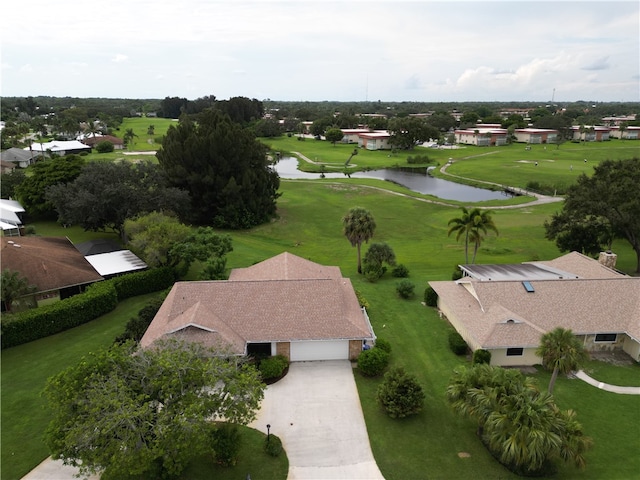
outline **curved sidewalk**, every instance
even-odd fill
[[[621,394],[640,395],[640,387],[618,386],[614,385],[610,385],[599,381],[589,376],[583,371],[580,370],[574,373],[574,375],[581,380],[582,380],[589,384],[598,388],[609,392]]]

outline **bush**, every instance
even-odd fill
[[[364,263],[362,270],[365,277],[369,282],[374,283],[383,276],[386,271],[386,267],[378,264]]]
[[[369,304],[368,302],[361,292],[357,290],[355,290],[355,293],[359,303],[360,307],[365,307],[363,308],[368,309],[370,305]]]
[[[478,349],[473,352],[472,360],[472,364],[490,364],[491,360],[491,352],[483,349]]]
[[[429,164],[433,161],[429,159],[428,155],[416,155],[415,157],[411,156],[407,156],[407,163],[410,164]]]
[[[380,348],[375,348],[375,347],[369,350],[365,350],[360,353],[357,364],[363,375],[371,377],[380,375],[384,370],[388,364],[389,360],[389,353]]]
[[[452,275],[452,281],[455,281],[463,277],[463,273],[459,265],[457,265],[454,270],[453,274]]]
[[[457,331],[450,331],[448,339],[449,346],[452,352],[457,355],[463,355],[467,353],[468,347],[465,341]]]
[[[223,424],[216,427],[212,428],[211,435],[211,440],[214,453],[214,457],[217,463],[225,467],[234,466],[236,465],[240,448],[240,434],[236,425]]]
[[[277,457],[283,451],[282,444],[280,438],[273,434],[269,434],[265,440],[264,447],[265,452],[269,455],[273,457]]]
[[[406,299],[410,298],[414,296],[415,284],[408,280],[403,280],[397,285],[396,290],[398,294],[401,298]]]
[[[409,276],[409,272],[408,268],[404,265],[402,264],[398,264],[397,266],[393,268],[392,272],[392,276],[398,278],[405,278]]]
[[[95,147],[97,152],[100,153],[109,153],[114,151],[114,145],[110,142],[105,140],[105,141],[98,142]]]
[[[392,350],[391,345],[388,341],[382,338],[377,338],[375,342],[375,348],[378,348],[390,354]]]
[[[427,306],[433,307],[437,307],[438,296],[434,289],[430,286],[429,286],[425,289],[424,296],[424,301]]]
[[[288,359],[282,355],[277,355],[272,357],[266,358],[261,361],[259,365],[259,370],[261,374],[263,380],[281,377],[288,365],[289,365]]]
[[[401,367],[396,367],[385,374],[383,382],[379,386],[376,393],[377,399],[391,418],[403,418],[410,415],[419,413],[422,409],[425,396],[422,388],[414,376],[407,374],[405,370]]]
[[[164,300],[164,297],[152,300],[138,312],[138,316],[130,319],[125,326],[125,331],[115,339],[115,343],[123,343],[126,341],[131,339],[139,343],[151,322],[160,308]]]

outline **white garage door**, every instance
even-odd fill
[[[291,342],[290,347],[290,355],[291,361],[305,361],[328,360],[349,359],[349,340],[341,340],[339,341],[318,341],[296,342]]]

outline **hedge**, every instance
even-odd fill
[[[52,335],[91,321],[115,309],[119,301],[130,297],[161,290],[166,288],[174,283],[174,275],[172,269],[154,269],[135,273],[92,284],[82,293],[48,305],[14,314],[3,315],[1,325],[1,349],[9,348]]]
[[[175,276],[174,272],[171,268],[163,267],[129,274],[113,278],[109,281],[113,282],[117,293],[118,302],[128,298],[158,291],[165,289],[172,285],[175,281]]]

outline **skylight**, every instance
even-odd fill
[[[535,290],[531,283],[528,281],[523,281],[522,283],[526,291],[530,293],[535,292]]]

